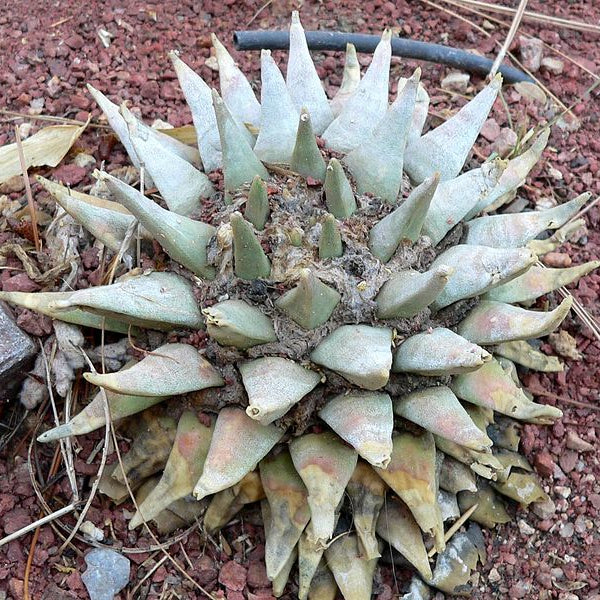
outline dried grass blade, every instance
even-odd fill
[[[57,166],[88,125],[89,121],[80,126],[72,125],[62,125],[45,127],[21,143],[26,168],[41,166]],[[0,184],[13,177],[22,173],[23,169],[19,156],[19,146],[17,142],[0,147]]]
[[[35,207],[28,174],[28,168],[25,159],[23,148],[23,144],[21,139],[19,127],[15,126],[16,147],[21,170],[25,185],[31,222],[33,233],[35,247],[38,252],[41,250],[41,244],[39,236],[37,218]]]
[[[524,16],[524,20],[532,21],[545,24],[550,24],[576,30],[589,32],[600,33],[600,27],[598,26],[583,22],[560,18],[531,11],[525,11]],[[516,9],[478,0],[456,0],[461,3],[470,6],[476,6],[490,12],[511,15],[515,14]]]
[[[494,77],[509,48],[522,20],[528,0],[521,0],[517,9],[514,15],[511,25],[504,42],[493,64],[489,74],[490,79]]]

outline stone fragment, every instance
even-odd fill
[[[578,453],[572,450],[567,450],[561,454],[559,458],[559,462],[560,466],[565,473],[569,473],[574,470],[577,464],[578,460]]]
[[[549,341],[554,350],[561,356],[576,361],[582,360],[583,356],[577,348],[577,340],[566,331],[561,329],[557,332],[551,333],[549,336]]]
[[[536,454],[534,461],[534,465],[537,472],[543,477],[550,477],[554,472],[556,465],[549,452],[544,449]]]
[[[564,69],[564,64],[561,60],[550,57],[543,57],[541,60],[541,67],[545,68],[549,72],[555,75],[558,75],[562,73]]]
[[[36,345],[16,324],[4,305],[0,302],[0,400],[8,400],[10,394],[14,389],[15,384],[22,379],[26,367],[36,352]]]
[[[546,520],[553,516],[556,512],[556,506],[553,500],[549,499],[543,502],[537,502],[532,504],[532,510],[536,516],[543,520]]]
[[[572,537],[574,533],[574,527],[573,523],[567,522],[567,523],[563,524],[561,528],[559,530],[559,535],[564,538],[567,539]]]
[[[456,72],[450,72],[441,82],[441,87],[446,90],[463,94],[466,93],[470,80],[470,75],[466,73]]]
[[[529,536],[533,535],[535,533],[535,529],[531,526],[525,521],[525,520],[521,519],[518,522],[518,527],[521,534],[526,537]]]
[[[485,122],[480,132],[481,136],[490,142],[494,142],[498,138],[501,130],[499,125],[494,118],[488,118]]]
[[[533,73],[540,69],[543,52],[543,42],[539,39],[531,37],[520,36],[519,39],[521,59],[524,67]]]
[[[246,585],[247,577],[247,571],[245,567],[234,561],[229,561],[222,566],[219,575],[219,582],[229,590],[236,591],[242,591]]]
[[[507,127],[502,127],[498,136],[494,141],[491,147],[492,151],[496,152],[500,157],[504,158],[509,155],[514,148],[518,140],[517,135],[513,130]]]
[[[87,589],[91,600],[113,600],[114,596],[120,592],[129,582],[130,566],[130,561],[120,553],[110,549],[101,549],[97,548],[90,551],[85,557],[85,561],[87,565],[87,570],[82,574],[81,578]]]
[[[566,441],[566,445],[569,449],[574,450],[578,452],[591,452],[595,449],[593,445],[588,442],[584,440],[573,430],[569,429],[567,432]]]

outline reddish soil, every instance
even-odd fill
[[[214,31],[229,45],[233,29],[244,29],[263,2],[225,0],[144,2],[116,0],[81,2],[14,1],[4,6],[0,15],[0,105],[10,110],[86,120],[90,110],[94,121],[100,114],[85,91],[86,81],[108,94],[128,100],[149,122],[158,117],[176,126],[192,122],[166,54],[173,47],[208,81],[217,84],[217,74],[204,64],[209,55],[209,33]],[[597,451],[581,452],[577,437],[596,446],[599,432],[600,343],[576,316],[571,316],[564,326],[574,337],[585,361],[566,360],[566,371],[557,375],[531,375],[524,379],[540,401],[556,404],[564,411],[564,418],[552,427],[525,426],[521,448],[535,466],[556,506],[543,517],[515,509],[515,522],[486,533],[489,554],[473,598],[599,599],[600,531],[600,465]],[[526,23],[520,29],[545,41],[544,54],[564,61],[564,72],[558,76],[543,68],[536,75],[565,104],[575,103],[570,129],[554,127],[544,167],[538,169],[520,195],[533,204],[555,195],[561,200],[586,190],[600,193],[600,107],[597,94],[578,100],[594,80],[587,72],[552,51],[558,50],[594,73],[600,61],[599,36]],[[419,2],[372,0],[367,5],[327,0],[302,3],[301,15],[305,28],[378,32],[389,25],[408,37],[448,44],[494,56],[494,40],[503,41],[506,29],[490,29],[491,37],[431,5]],[[261,564],[261,528],[252,513],[244,520],[223,530],[223,540],[205,541],[195,531],[169,550],[199,584],[228,600],[270,598],[270,586]],[[57,599],[87,597],[80,578],[86,544],[58,553],[61,541],[50,527],[42,528],[33,547],[31,533],[0,549],[0,597],[22,599],[27,557],[34,547],[28,587],[32,598]],[[0,536],[11,533],[41,516],[32,488],[25,458],[36,416],[30,415],[3,453],[0,465]],[[203,598],[167,560],[152,572],[163,553],[155,551],[128,555],[132,562],[131,583],[119,597]],[[147,547],[152,540],[127,531],[123,505],[115,510],[105,499],[96,499],[89,516],[118,547]],[[554,261],[577,264],[600,256],[600,206],[586,214],[587,230],[578,241],[564,245]],[[529,2],[529,9],[596,24],[600,23],[600,4],[590,1],[572,3]],[[515,130],[553,116],[512,89],[505,92]],[[75,147],[113,165],[127,162],[120,145],[108,152],[105,130],[90,128]],[[438,89],[449,69],[426,63],[423,76],[436,114],[462,101]],[[252,23],[251,28],[286,28],[294,2],[273,0]],[[595,273],[571,291],[598,321],[600,276]],[[75,467],[84,499],[96,467],[85,464],[98,438],[81,439]],[[321,76],[333,90],[341,81],[340,55],[324,53],[315,57]],[[61,469],[43,490],[53,509],[69,501],[69,486]],[[62,180],[82,188],[91,183],[91,168],[74,167],[71,155],[63,163]],[[405,587],[401,577],[397,585],[385,568],[375,586],[378,600],[393,598]],[[235,55],[250,79],[258,80],[258,54]],[[0,129],[0,145],[13,141],[13,122],[6,117]],[[39,448],[39,467],[44,476],[48,473],[52,449]],[[409,74],[416,63],[394,59],[394,76]],[[507,112],[499,101],[492,116],[500,127],[507,126]],[[113,34],[111,45],[105,49],[97,33],[100,28]],[[0,270],[2,285],[21,271]],[[9,198],[23,200],[23,189],[14,189]],[[37,201],[44,207],[44,195],[32,184]],[[0,231],[0,244],[16,234]],[[488,154],[490,144],[481,139],[480,150]],[[482,18],[459,12],[481,26]],[[490,124],[490,142],[499,131]],[[32,132],[46,123],[34,120]],[[27,281],[14,280],[13,285],[30,285]],[[3,420],[13,413],[5,406]]]

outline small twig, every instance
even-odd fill
[[[41,527],[36,528],[32,537],[23,580],[23,592],[24,600],[30,600],[29,587],[30,574],[36,547]],[[52,462],[49,470],[47,479],[51,479],[57,472],[60,461],[61,454],[59,451],[59,446],[56,446]],[[44,515],[42,510],[40,513],[40,518]]]
[[[180,549],[182,552],[187,562],[190,569],[190,570],[194,570],[194,566],[192,562],[185,549],[185,546],[180,541],[179,545]]]
[[[246,24],[246,26],[248,26],[260,15],[262,11],[268,7],[273,1],[274,0],[267,0],[256,12],[252,17]]]
[[[600,196],[590,203],[589,204],[570,219],[566,222],[569,223],[575,221],[580,218],[588,212],[592,208],[597,205],[600,201]]]
[[[564,298],[572,298],[573,302],[572,309],[581,320],[593,333],[600,342],[600,326],[595,319],[580,302],[576,297],[572,295],[566,287],[562,286],[556,291]],[[542,262],[538,260],[535,265],[546,269],[546,266]]]
[[[535,396],[539,396],[551,398],[557,401],[594,411],[600,411],[600,407],[587,403],[575,400],[549,392],[541,388],[528,386],[529,391]]]
[[[154,566],[150,569],[148,571],[144,576],[127,595],[128,599],[132,600],[136,598],[136,593],[143,584],[149,577],[153,575],[156,570],[168,559],[168,554],[167,556],[163,556],[160,560],[156,562]]]
[[[528,0],[521,0],[515,13],[509,30],[502,46],[491,68],[489,75],[490,79],[494,77],[508,50],[514,38],[522,20]]]
[[[478,507],[478,503],[476,503],[467,510],[448,530],[444,535],[444,541],[448,542],[450,539],[458,530],[469,518]],[[429,558],[434,557],[438,550],[434,547],[429,551],[428,556]]]
[[[524,20],[533,21],[545,24],[550,24],[581,31],[600,33],[600,27],[595,25],[552,16],[530,11],[524,11]],[[515,14],[515,9],[511,7],[507,7],[478,0],[456,0],[462,4],[479,7],[492,12],[511,15]]]
[[[75,509],[77,505],[73,503],[46,516],[16,531],[0,540],[0,547],[1,547],[22,536],[25,535],[34,529],[48,523],[69,513]]]
[[[142,513],[139,509],[139,505],[129,483],[128,479],[122,459],[114,427],[110,427],[118,463],[123,475],[123,479],[129,495],[135,508],[141,515],[144,526],[149,534],[174,567],[193,585],[210,600],[214,600],[214,596],[194,580],[184,568],[180,565],[178,561],[173,558],[161,544],[156,536],[149,526]]]
[[[86,124],[85,122],[68,118],[41,114],[37,115],[33,115],[16,111],[12,111],[7,109],[0,109],[0,115],[5,115],[14,118],[10,121],[20,118],[29,121],[35,120],[53,122],[63,124],[77,125],[81,126]],[[88,126],[106,129],[110,129],[108,125],[90,123]]]
[[[429,0],[422,0],[420,1],[436,9],[446,13],[452,16],[457,19],[462,21],[468,24],[481,33],[487,37],[491,37],[491,35],[484,29],[472,21],[457,13],[449,9],[443,7]]]
[[[30,600],[31,598],[29,591],[29,584],[31,569],[33,563],[33,559],[35,555],[35,549],[39,536],[40,531],[40,527],[37,527],[35,530],[31,541],[24,574],[23,583],[23,596],[24,600]]]
[[[472,14],[475,14],[502,27],[510,28],[510,23],[508,23],[467,5],[462,4],[459,0],[441,0],[444,2],[453,6],[455,6]],[[579,62],[557,48],[547,43],[542,40],[543,46],[551,52],[556,54],[578,67],[595,79],[599,79],[600,76],[595,73]],[[522,33],[527,38],[532,40],[533,36],[527,33]]]
[[[68,546],[78,531],[85,518],[93,500],[96,494],[97,489],[106,464],[108,453],[111,428],[111,419],[109,403],[104,388],[100,387],[100,392],[103,402],[104,414],[106,422],[105,430],[104,445],[100,464],[96,478],[92,486],[89,496],[73,529],[67,538],[63,543],[59,549],[59,555]],[[86,353],[80,348],[82,353],[88,364],[92,372],[96,372],[95,368]]]
[[[591,329],[596,338],[600,341],[600,326],[592,316],[588,312],[578,299],[571,294],[565,287],[561,287],[557,291],[565,298],[569,297],[573,298],[573,304],[572,306],[573,310],[586,326]]]
[[[67,474],[71,488],[73,500],[75,502],[79,501],[79,497],[75,472],[73,465],[73,458],[72,447],[69,438],[60,440],[59,448],[60,447]],[[43,344],[39,342],[40,346],[40,350],[44,363],[46,378],[46,384],[48,389],[49,397],[54,417],[55,425],[58,426],[60,422],[56,405],[53,393],[50,369],[49,361],[45,353]],[[68,415],[65,420],[68,422]]]
[[[74,17],[74,15],[70,15],[72,16],[65,17],[51,24],[50,27],[53,28],[65,23],[73,19]]]
[[[31,190],[22,142],[19,127],[15,125],[15,138],[22,174],[24,180],[30,215],[33,233],[35,247],[38,252],[41,250],[41,243],[39,238],[37,218],[33,197]]]

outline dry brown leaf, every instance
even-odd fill
[[[528,82],[523,81],[515,84],[514,87],[521,96],[538,103],[544,107],[547,101],[547,96],[543,89],[539,86],[535,84]]]
[[[197,140],[196,131],[193,125],[186,125],[181,127],[169,128],[157,128],[160,132],[174,138],[183,143],[193,146],[197,146]]]
[[[69,125],[50,126],[42,129],[32,136],[21,143],[27,168],[39,166],[57,166],[87,126],[89,120],[83,126]],[[13,143],[0,147],[0,184],[14,176],[22,173],[17,145]]]

